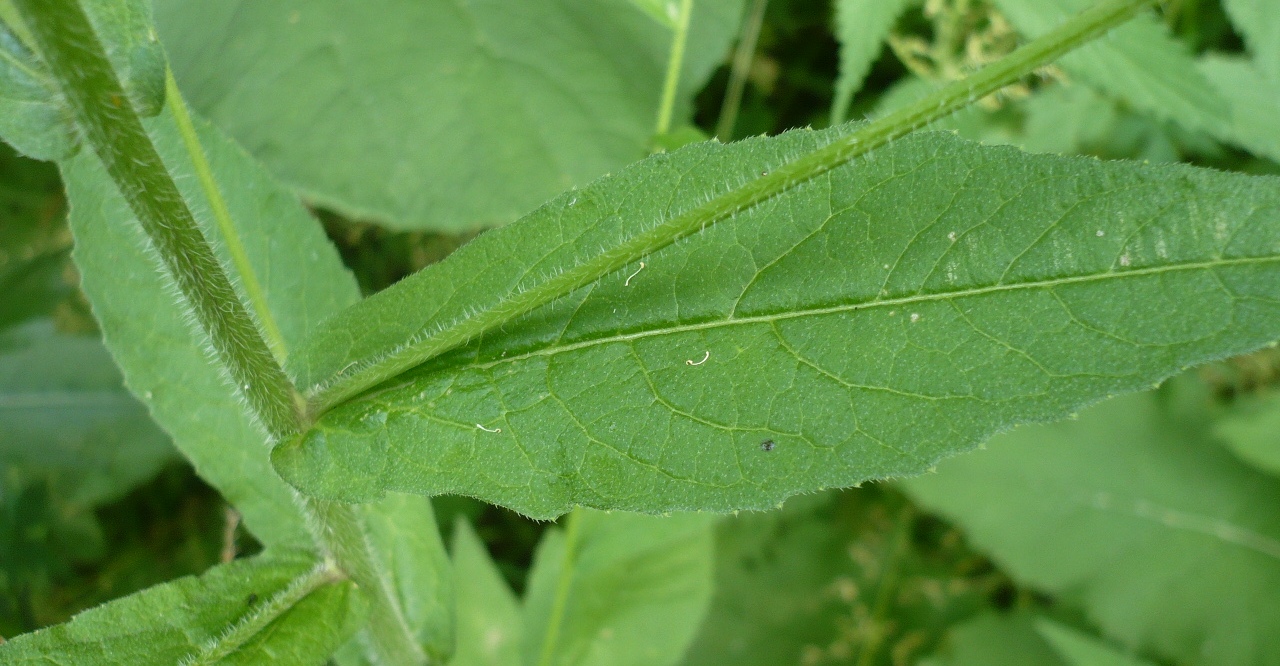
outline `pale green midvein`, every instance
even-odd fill
[[[680,0],[681,3],[673,30],[673,35],[657,122],[654,134],[661,135],[666,134],[670,128],[679,81],[683,66],[685,48],[690,22],[693,0]]]
[[[326,560],[315,567],[307,573],[291,582],[289,586],[272,597],[221,635],[205,644],[199,651],[179,662],[180,666],[198,666],[216,663],[234,654],[269,625],[321,587],[346,579],[346,575],[331,562]]]
[[[277,323],[269,308],[264,291],[258,279],[209,164],[186,106],[171,71],[166,70],[166,102],[175,121],[217,225],[254,314],[263,330],[267,343],[277,360],[282,366],[287,357],[287,348]]]
[[[354,364],[309,391],[308,402],[313,417],[375,385],[631,263],[674,242],[821,175],[994,92],[1127,20],[1155,0],[1105,0],[1054,30],[968,78],[949,85],[923,99],[866,126],[814,152],[797,159],[687,213],[642,232],[584,262],[439,332],[422,331],[394,350]]]
[[[549,666],[553,657],[576,571],[577,550],[584,510],[580,507],[575,507],[568,517],[567,521],[563,556],[556,587],[555,594],[537,666]]]

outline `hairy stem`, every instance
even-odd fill
[[[689,212],[642,231],[525,290],[513,294],[446,329],[412,337],[395,350],[354,363],[308,391],[309,406],[314,417],[376,385],[479,336],[694,233],[781,194],[953,112],[1004,87],[1131,18],[1155,0],[1105,0],[1047,34],[971,76],[947,86],[913,104],[869,124],[824,147],[750,181]]]
[[[683,70],[684,56],[693,4],[693,0],[681,0],[679,12],[675,23],[663,89],[655,131],[656,136],[669,133],[680,76]]]
[[[93,148],[150,240],[166,274],[171,278],[203,331],[207,334],[217,358],[272,439],[281,440],[301,429],[301,409],[297,394],[235,290],[142,125],[83,10],[76,0],[17,0],[15,2],[69,104],[88,144]]]

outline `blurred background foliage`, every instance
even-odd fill
[[[794,498],[776,512],[726,517],[718,527],[716,589],[710,612],[686,660],[690,664],[908,664],[1273,663],[1280,652],[1280,510],[1280,422],[1280,352],[1267,350],[1192,371],[1157,391],[1094,408],[1068,424],[1024,429],[996,438],[990,451],[962,457],[928,478]],[[0,143],[0,637],[64,621],[81,609],[258,550],[223,500],[192,472],[126,389],[97,337],[93,317],[79,292],[57,171]],[[841,64],[839,30],[832,0],[748,0],[746,14],[759,20],[755,47],[728,54],[696,99],[692,124],[657,140],[663,147],[716,134],[726,139],[830,124],[833,113],[860,120],[912,99],[1009,51],[1023,39],[1000,4],[974,0],[907,1],[855,94],[834,106]],[[1076,71],[1055,66],[937,125],[977,141],[1100,158],[1182,162],[1253,173],[1280,173],[1266,142],[1224,139],[1084,82]],[[396,231],[319,208],[314,211],[366,293],[374,292],[447,255],[475,235]],[[515,590],[523,591],[532,553],[546,525],[465,497],[436,498],[441,526],[468,518]],[[1185,53],[1203,60],[1247,58],[1246,47],[1219,0],[1170,0],[1160,14]],[[1198,585],[1170,583],[1188,575],[1201,578]],[[1187,641],[1179,632],[1199,632],[1202,642]]]

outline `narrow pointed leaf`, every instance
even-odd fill
[[[678,662],[693,638],[709,603],[712,589],[713,517],[705,514],[680,514],[662,517],[580,510],[569,516],[567,531],[549,530],[534,557],[524,604],[524,665],[533,666],[669,666]]]
[[[838,0],[835,5],[837,34],[840,44],[840,69],[836,84],[831,116],[833,125],[845,121],[854,93],[859,89],[871,66],[881,51],[885,40],[896,21],[914,0]]]
[[[1228,107],[1208,80],[1201,74],[1184,46],[1169,36],[1165,27],[1150,14],[1139,16],[1106,37],[1084,47],[1060,61],[1063,69],[1107,94],[1127,101],[1135,107],[1162,119],[1173,120],[1188,128],[1221,135],[1230,124]],[[1021,33],[1033,38],[1043,34],[1072,14],[1090,6],[1093,0],[995,0],[995,4]]]
[[[308,556],[280,555],[237,561],[214,568],[199,577],[188,577],[160,585],[82,613],[67,623],[17,637],[0,646],[0,661],[7,665],[70,664],[89,666],[170,666],[174,664],[257,664],[261,663],[322,664],[342,640],[353,633],[364,617],[365,601],[353,584],[318,568]]]
[[[991,441],[989,450],[949,461],[936,474],[906,481],[905,486],[919,501],[963,526],[975,546],[984,549],[1015,578],[1082,605],[1093,623],[1126,645],[1160,654],[1180,664],[1273,664],[1280,630],[1280,533],[1280,481],[1244,465],[1211,438],[1209,424],[1195,402],[1175,400],[1176,392],[1168,389],[1115,399],[1082,414],[1078,421],[1024,428]]]
[[[483,544],[467,522],[460,520],[455,527],[453,549],[453,567],[456,578],[457,600],[457,651],[449,666],[515,666],[521,663],[521,650],[523,642],[523,619],[518,601],[491,559]]]
[[[508,222],[562,190],[628,164],[646,153],[655,124],[673,26],[628,0],[552,0],[533,2],[410,0],[280,2],[161,0],[156,9],[159,29],[171,51],[175,74],[196,108],[309,198],[343,212],[403,229],[466,230]],[[742,0],[697,0],[689,38],[676,113],[687,113],[688,102],[723,57],[736,26]]]
[[[1006,148],[977,146],[943,134],[914,135],[802,184],[631,265],[328,412],[306,436],[274,449],[276,468],[305,492],[349,499],[374,497],[385,491],[470,494],[539,517],[555,516],[575,504],[643,511],[766,508],[795,493],[920,472],[1016,423],[1056,419],[1105,396],[1138,389],[1191,364],[1261,346],[1280,335],[1280,307],[1273,290],[1280,277],[1280,181],[1193,169],[1029,155]],[[337,317],[299,356],[304,378],[339,369],[373,351],[464,319],[469,305],[484,307],[587,253],[613,246],[629,225],[654,223],[695,208],[711,196],[839,137],[839,128],[725,145],[701,144],[645,162],[583,190],[565,194],[514,226],[484,235],[448,259]]]
[[[71,225],[76,238],[75,260],[82,276],[82,285],[100,322],[108,346],[123,370],[126,382],[203,476],[243,513],[246,525],[266,544],[310,547],[311,541],[290,489],[269,469],[264,436],[205,349],[208,341],[194,330],[156,262],[140,227],[96,157],[86,151],[62,166],[71,206]],[[254,272],[286,353],[323,317],[356,301],[357,288],[317,224],[289,192],[278,185],[240,149],[200,122],[200,136],[229,208],[235,234],[247,260],[240,267],[228,253],[229,240],[219,232],[174,124],[168,114],[147,123],[152,138],[201,224],[243,289],[246,282],[242,268]]]

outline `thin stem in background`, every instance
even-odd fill
[[[655,131],[655,135],[663,135],[669,133],[680,78],[683,68],[684,56],[693,5],[693,0],[680,0],[681,4],[676,18],[663,89]]]
[[[999,90],[1121,24],[1151,4],[1155,0],[1104,0],[1007,56],[960,81],[952,83],[910,105],[870,123],[824,147],[747,182],[686,213],[636,233],[549,278],[491,304],[443,330],[417,333],[390,351],[353,362],[307,392],[313,418],[376,385],[479,336],[694,233],[799,186]]]
[[[541,647],[538,666],[549,666],[554,653],[572,585],[577,561],[577,552],[584,509],[578,507],[568,514],[565,533],[564,550],[553,604]]]
[[[753,4],[744,22],[731,66],[730,75],[715,132],[716,137],[723,142],[731,141],[745,86],[746,80],[753,62],[768,0],[753,0]]]
[[[302,429],[302,401],[246,309],[147,134],[84,11],[76,0],[15,0],[18,7],[88,143],[96,153],[154,247],[166,275],[171,278],[211,344],[217,358],[272,439],[280,442]]]

